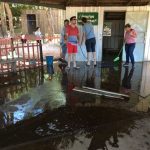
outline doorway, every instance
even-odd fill
[[[36,15],[34,14],[27,14],[27,22],[28,32],[29,34],[33,34],[34,30],[35,32],[36,26]]]
[[[119,52],[123,45],[124,35],[125,16],[125,12],[105,12],[104,15],[103,33],[103,43],[102,50],[103,48],[102,57],[102,61],[105,62],[112,62],[114,58]],[[119,55],[122,56],[122,54]],[[120,61],[122,59],[121,57]]]

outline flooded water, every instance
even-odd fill
[[[113,66],[112,64],[100,64],[95,68],[92,66],[87,68],[84,62],[79,64],[81,68],[78,70],[72,69],[66,72],[64,65],[55,62],[54,68],[41,68],[24,70],[15,74],[0,75],[1,80],[0,85],[0,149],[17,150],[95,150],[113,150],[117,149],[122,150],[150,150],[150,94],[150,70],[149,72],[150,63],[137,63],[134,69],[130,67]],[[84,86],[128,95],[130,97],[126,99],[111,98],[104,95],[100,96],[72,91],[76,87],[81,87]]]

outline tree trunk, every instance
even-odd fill
[[[5,5],[5,9],[7,14],[9,26],[9,28],[11,35],[14,35],[14,29],[13,22],[13,18],[12,13],[10,7],[8,3],[4,3]]]
[[[51,25],[52,34],[53,36],[55,32],[54,25],[54,19],[52,14],[52,10],[53,9],[49,8],[48,12],[49,18],[48,16],[49,24],[50,25]]]
[[[4,36],[3,37],[7,35],[7,28],[6,19],[6,15],[5,10],[4,3],[1,2],[0,5],[0,19],[1,17],[0,26],[0,36]]]

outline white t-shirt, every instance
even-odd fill
[[[36,35],[34,36],[41,37],[42,37],[42,35],[41,31],[37,31],[33,33]]]

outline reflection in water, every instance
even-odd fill
[[[94,83],[95,77],[95,70],[93,69],[88,69],[87,72],[87,76],[85,84],[86,82],[86,86],[88,86],[94,88],[95,88],[95,81]]]
[[[100,78],[101,74],[100,69],[93,68],[89,68],[89,66],[85,71],[85,76],[83,77],[85,81],[85,83],[81,85],[87,86],[93,88],[100,89],[101,81],[101,76]]]
[[[144,62],[143,65],[142,71],[143,69],[141,81],[140,91],[140,95],[144,96],[145,97],[149,97],[150,95],[150,83],[149,85],[150,81],[150,68],[149,70],[150,66],[150,63],[148,62]]]
[[[139,100],[139,101],[135,107],[134,106],[134,111],[138,112],[139,111],[146,112],[150,112],[150,96],[148,97],[147,97],[144,99],[140,97]]]
[[[0,106],[0,149],[9,145],[15,144],[26,143],[25,146],[17,148],[22,150],[26,149],[29,150],[36,146],[36,150],[43,150],[51,148],[52,150],[59,149],[91,150],[121,148],[130,149],[125,142],[127,140],[134,149],[139,149],[131,143],[135,141],[142,142],[136,137],[135,133],[142,133],[141,129],[145,130],[143,135],[150,136],[146,131],[150,131],[149,127],[146,126],[149,119],[143,121],[139,120],[145,116],[133,112],[140,111],[148,112],[150,107],[150,98],[139,100],[139,96],[131,92],[129,101],[125,101],[113,99],[73,92],[72,90],[75,86],[79,87],[86,86],[113,91],[115,92],[119,92],[123,85],[126,89],[134,88],[135,89],[139,89],[139,85],[141,78],[140,74],[137,74],[138,67],[134,70],[127,68],[125,68],[125,73],[121,74],[121,70],[115,70],[112,68],[89,68],[82,64],[79,70],[72,69],[69,71],[65,71],[65,66],[58,64],[54,64],[54,72],[52,80],[45,80],[44,76],[47,74],[47,68],[27,70],[20,72],[21,78],[16,86],[22,87],[20,91],[14,90],[10,84],[7,87],[3,95],[1,95],[2,102]],[[7,131],[2,129],[11,124],[15,124],[13,126],[7,127]],[[140,149],[143,146],[143,149],[148,147],[147,145],[139,145]],[[139,121],[140,126],[137,127],[137,122]],[[10,90],[9,97],[6,93]],[[121,86],[121,76],[123,77]],[[38,141],[33,143],[30,141],[34,141]],[[145,142],[146,138],[143,137]],[[9,136],[9,142],[7,141]]]
[[[9,80],[13,80],[13,84],[9,83],[5,89],[3,87],[3,92],[1,95],[1,103],[4,104],[0,106],[1,115],[1,119],[3,120],[1,123],[1,127],[5,127],[3,126],[6,125],[18,122],[18,121],[33,117],[47,110],[59,107],[60,105],[64,105],[66,101],[66,99],[62,88],[59,81],[61,79],[56,73],[54,79],[54,80],[50,82],[45,81],[43,82],[44,77],[43,73],[45,72],[47,73],[45,69],[39,68],[35,69],[34,67],[34,69],[26,70],[19,72],[18,72],[17,76],[19,76],[20,82],[17,82],[17,84],[14,84],[14,77]],[[2,87],[4,85],[1,85],[1,89]]]
[[[17,78],[15,74],[17,84],[10,84],[3,88],[3,93],[1,93],[1,103],[6,105],[1,105],[0,108],[1,112],[5,113],[5,116],[10,113],[12,117],[6,117],[8,118],[12,118],[11,122],[16,123],[16,122],[42,113],[47,110],[57,108],[62,105],[66,104],[72,106],[72,107],[77,106],[102,106],[118,108],[122,109],[137,110],[135,107],[143,110],[143,106],[147,107],[145,110],[148,110],[149,106],[149,99],[146,100],[146,105],[143,105],[143,102],[139,101],[139,96],[134,93],[130,92],[130,101],[117,101],[113,99],[109,99],[97,96],[93,96],[81,93],[76,93],[71,90],[76,86],[78,87],[85,86],[93,87],[99,89],[104,89],[118,92],[123,87],[120,85],[121,71],[119,70],[115,70],[112,68],[93,68],[85,67],[83,63],[80,70],[75,70],[73,69],[68,72],[65,71],[65,65],[58,64],[54,64],[54,68],[49,69],[48,71],[47,68],[43,68],[31,69],[23,71],[17,73]],[[127,90],[132,87],[139,89],[134,86],[140,86],[137,84],[141,78],[140,73],[137,77],[137,73],[133,74],[134,70],[132,68],[129,73],[129,68],[125,68],[124,76],[122,80],[122,84]],[[44,80],[44,74],[47,74],[47,70],[50,74],[53,74],[53,80]],[[132,81],[137,81],[131,83],[131,78],[133,79]],[[14,76],[10,77],[14,80]],[[135,69],[138,70],[139,66]]]
[[[133,129],[141,128],[136,126],[136,120],[140,120],[142,116],[128,111],[100,107],[102,108],[90,107],[82,107],[74,109],[74,110],[68,107],[61,107],[53,111],[49,111],[43,114],[38,117],[34,118],[34,120],[28,120],[19,124],[16,124],[13,129],[8,127],[7,131],[5,130],[1,131],[1,135],[0,140],[1,140],[0,147],[4,147],[4,146],[8,145],[8,141],[5,140],[5,136],[9,137],[12,132],[16,129],[16,134],[11,136],[9,140],[9,145],[14,144],[14,143],[18,144],[23,142],[26,143],[30,140],[31,141],[37,140],[41,140],[42,144],[38,144],[38,141],[36,147],[35,145],[30,142],[28,148],[28,144],[22,148],[18,147],[21,149],[29,149],[33,148],[33,145],[38,149],[40,145],[40,150],[44,150],[50,146],[52,150],[53,149],[57,149],[59,147],[63,149],[71,149],[73,148],[81,150],[88,149],[90,150],[105,149],[109,147],[120,147],[124,144],[121,142],[125,135],[129,138],[131,133]],[[45,137],[43,141],[41,138]],[[49,136],[51,138],[45,138]],[[20,130],[22,128],[25,130]],[[83,147],[83,149],[80,148]]]
[[[131,80],[134,72],[134,68],[131,68],[130,73],[129,71],[129,67],[125,67],[125,71],[123,80],[122,81],[122,86],[127,89],[131,89]]]
[[[116,70],[112,67],[106,67],[108,68],[104,67],[106,68],[102,68],[101,75],[101,87],[102,89],[114,92],[118,92],[120,91],[120,87],[121,73],[121,68],[120,68],[117,70]]]
[[[132,91],[130,90],[131,88],[131,80],[134,72],[134,68],[131,68],[129,73],[129,67],[125,67],[124,78],[123,76],[122,83],[122,87],[125,89],[122,89],[123,93],[128,94]]]
[[[47,65],[47,68],[48,78],[46,79],[51,80],[52,78],[53,73],[54,75],[54,70],[53,65]]]

